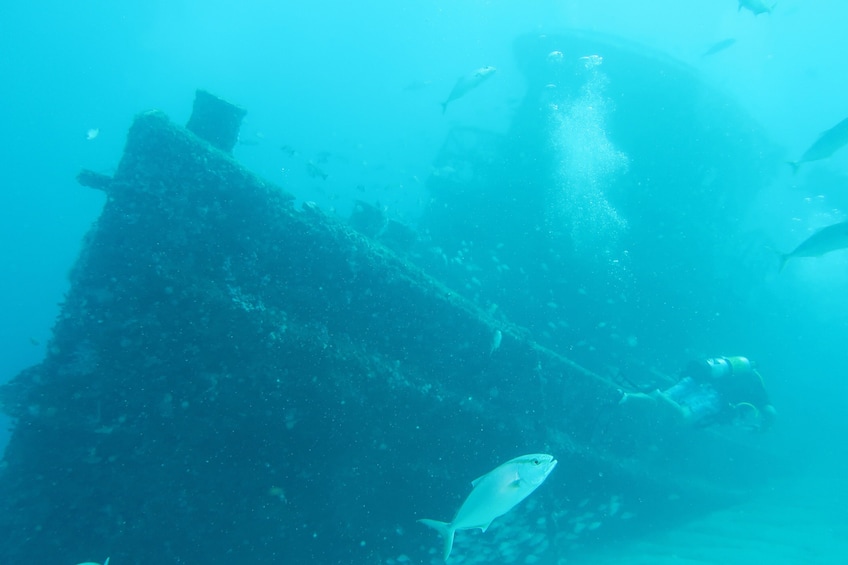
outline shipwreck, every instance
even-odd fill
[[[387,563],[439,561],[436,538],[414,522],[423,516],[450,516],[475,475],[523,452],[555,453],[560,466],[534,497],[503,518],[503,529],[459,539],[452,560],[512,562],[533,554],[547,563],[592,546],[739,500],[763,481],[774,458],[743,436],[708,430],[688,433],[617,415],[622,383],[564,355],[521,320],[480,304],[397,246],[357,225],[334,218],[241,167],[231,154],[243,110],[200,90],[187,128],[156,111],[141,113],[130,128],[121,162],[111,177],[83,170],[78,181],[107,194],[102,214],[86,238],[44,360],[2,387],[2,405],[16,423],[0,472],[0,562],[73,563],[109,556],[114,565],[161,563]]]

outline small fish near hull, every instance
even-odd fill
[[[771,14],[777,3],[772,4],[769,8],[762,0],[739,0],[738,12],[745,8],[752,12],[756,16],[763,13]]]
[[[510,460],[472,482],[473,489],[461,506],[450,523],[421,518],[419,522],[438,531],[444,540],[444,560],[447,561],[451,553],[455,532],[459,530],[474,529],[478,528],[485,532],[494,519],[506,513],[528,496],[544,482],[558,462],[549,454],[530,454]]]
[[[807,149],[799,160],[788,162],[793,169],[793,173],[797,172],[801,164],[828,158],[848,143],[848,117],[830,129],[823,132],[815,142]]]
[[[313,178],[319,178],[322,180],[327,180],[328,174],[322,169],[313,161],[309,160],[306,164],[306,169],[309,176]]]
[[[476,88],[495,73],[497,69],[492,66],[486,66],[478,69],[459,79],[458,80],[445,101],[441,103],[442,109],[442,113],[444,114],[449,103],[462,97],[472,90]]]
[[[736,38],[728,38],[723,40],[722,40],[715,43],[706,50],[702,55],[702,57],[705,57],[713,55],[727,49],[736,43]]]
[[[802,257],[819,257],[830,252],[848,248],[848,222],[841,222],[821,229],[812,235],[789,253],[781,254],[781,261],[779,269],[781,272],[790,259]]]

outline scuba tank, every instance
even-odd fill
[[[734,356],[732,357],[726,358],[730,364],[732,368],[732,373],[739,375],[753,371],[754,369],[753,363],[747,358],[742,356]]]
[[[740,375],[754,370],[750,361],[747,357],[737,356],[733,357],[719,357],[707,359],[706,363],[709,369],[709,375],[711,379],[723,379],[735,375]]]

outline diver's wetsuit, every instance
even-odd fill
[[[668,397],[689,410],[693,423],[701,427],[717,423],[731,423],[737,414],[736,407],[741,404],[748,403],[759,410],[769,405],[768,395],[761,376],[751,365],[747,359],[740,357],[726,358],[722,357],[690,362],[682,372],[680,381],[663,393]]]

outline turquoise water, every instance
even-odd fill
[[[846,363],[848,251],[792,261],[780,274],[775,250],[788,252],[818,228],[846,219],[848,150],[805,166],[795,176],[784,162],[797,159],[819,134],[847,117],[844,23],[848,9],[838,1],[781,1],[770,15],[738,11],[734,1],[614,2],[322,2],[299,5],[264,2],[155,2],[136,7],[104,2],[8,5],[0,21],[5,205],[1,207],[0,381],[42,361],[82,238],[102,210],[104,195],[78,186],[74,179],[81,167],[113,174],[133,115],[148,108],[161,109],[179,123],[187,121],[195,88],[206,88],[249,109],[234,156],[248,168],[335,216],[347,219],[357,199],[375,204],[431,240],[419,262],[461,293],[529,329],[536,340],[604,375],[625,374],[637,388],[653,370],[672,375],[691,357],[741,353],[757,360],[781,419],[770,440],[795,458],[825,469],[845,464]],[[441,111],[441,106],[459,77],[488,64],[498,73]],[[458,131],[471,131],[456,152],[479,168],[472,184],[444,142]],[[735,38],[726,48],[705,56],[711,45]],[[457,193],[456,186],[475,186],[478,192]]]

